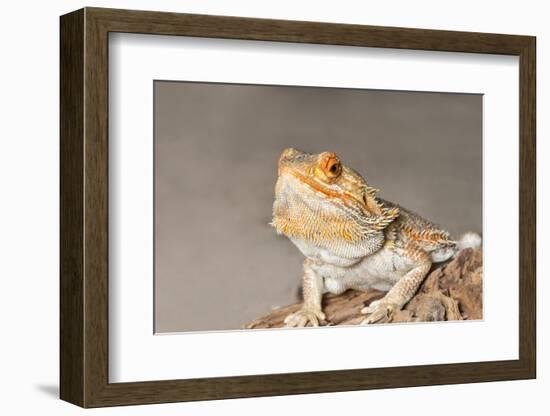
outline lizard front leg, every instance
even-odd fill
[[[410,249],[406,251],[406,255],[414,260],[414,265],[387,293],[382,299],[373,302],[368,306],[362,309],[360,313],[369,314],[367,318],[361,322],[361,324],[382,323],[391,322],[394,313],[402,309],[405,304],[415,295],[420,285],[429,271],[431,266],[431,261],[427,254],[421,250],[417,249]]]
[[[321,304],[324,285],[323,278],[316,273],[310,266],[312,260],[306,259],[304,263],[303,290],[303,299],[304,301],[301,309],[294,313],[289,315],[285,318],[284,322],[287,327],[304,327],[309,324],[312,326],[319,326],[320,321],[325,320],[325,315],[322,311]]]

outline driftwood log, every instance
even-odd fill
[[[452,320],[482,319],[482,248],[462,250],[454,259],[444,264],[435,266],[424,281],[417,293],[408,303],[403,310],[394,315],[392,322],[422,322]],[[349,325],[359,323],[366,317],[359,312],[364,306],[368,306],[372,301],[382,298],[385,293],[378,291],[361,292],[349,290],[340,295],[325,294],[323,298],[323,307],[326,317],[325,325]],[[287,315],[296,311],[301,307],[301,302],[276,309],[270,313],[244,325],[245,329],[268,328],[277,328],[284,327],[284,319]]]

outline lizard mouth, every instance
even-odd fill
[[[316,180],[293,170],[289,170],[288,173],[302,183],[306,185],[311,189],[329,198],[336,198],[340,200],[346,205],[352,208],[360,207],[363,212],[367,215],[373,215],[378,216],[383,214],[383,208],[374,195],[377,190],[374,188],[364,187],[356,193],[338,191],[328,187]]]

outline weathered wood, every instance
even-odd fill
[[[417,293],[406,306],[403,310],[394,315],[392,322],[421,322],[455,320],[482,319],[482,286],[483,282],[482,249],[464,249],[451,261],[445,264],[436,266],[427,277]],[[347,325],[358,324],[366,317],[359,312],[363,307],[384,296],[383,292],[377,291],[361,292],[349,290],[341,295],[325,295],[323,299],[323,309],[327,318],[323,325]],[[274,310],[270,313],[244,325],[245,329],[274,328],[284,327],[284,318],[301,307],[301,302]]]

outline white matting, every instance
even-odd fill
[[[111,382],[153,380],[326,370],[513,359],[518,357],[518,190],[519,176],[518,131],[518,61],[516,57],[329,46],[120,34],[110,36],[109,172],[110,176],[109,357]],[[154,79],[428,91],[483,93],[484,153],[483,163],[484,229],[484,320],[472,322],[335,327],[315,329],[263,330],[153,335],[153,83]]]

